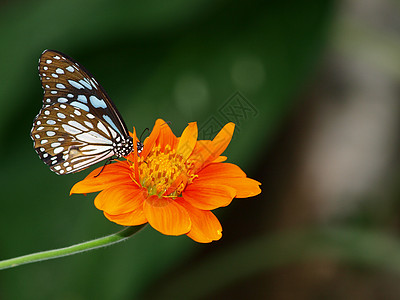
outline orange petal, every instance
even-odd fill
[[[91,172],[86,178],[81,181],[76,183],[71,189],[70,194],[83,193],[90,193],[99,191],[110,187],[115,185],[127,183],[132,182],[131,176],[131,171],[129,165],[126,161],[122,161],[108,165],[104,168],[100,175],[96,177],[94,176],[98,175],[103,167],[100,167]]]
[[[255,180],[246,177],[246,174],[237,166],[233,164],[227,163],[213,163],[208,165],[204,168],[197,174],[198,176],[195,180],[195,182],[205,185],[210,184],[222,185],[231,187],[236,190],[236,198],[245,198],[257,195],[261,193],[261,190],[259,186],[261,183]]]
[[[211,163],[205,167],[200,171],[197,174],[198,176],[198,180],[208,179],[207,180],[218,178],[226,179],[229,178],[242,177],[246,177],[246,175],[241,169],[241,168],[234,164],[230,163]]]
[[[133,140],[135,141],[134,144],[134,153],[133,153],[130,155],[133,156],[134,176],[134,177],[137,183],[141,182],[140,181],[138,167],[138,154],[137,143],[137,139],[135,127],[133,129]]]
[[[194,171],[194,173],[202,167],[210,156],[211,155],[210,148],[212,141],[206,140],[198,140],[196,144],[191,156],[188,158],[193,162],[194,166],[193,173]]]
[[[222,236],[222,228],[220,223],[217,218],[212,212],[195,208],[182,198],[180,199],[175,200],[186,209],[189,214],[192,224],[191,229],[187,235],[191,238],[197,242],[203,243],[207,243],[211,242],[215,240],[219,240]]]
[[[183,161],[186,161],[187,159],[193,151],[197,141],[198,131],[196,122],[191,122],[185,129],[183,132],[181,137],[180,137],[176,152],[182,155],[183,157]]]
[[[158,137],[158,139],[156,143],[160,146],[161,151],[164,151],[165,147],[170,144],[171,149],[175,149],[177,142],[177,138],[173,133],[167,122],[164,121],[164,123],[160,125],[160,133]]]
[[[146,219],[142,208],[123,214],[117,215],[111,215],[105,212],[104,213],[105,217],[111,221],[120,225],[127,226],[134,226],[143,224],[147,222],[147,219]]]
[[[143,144],[143,149],[139,156],[143,157],[145,159],[153,147],[159,135],[161,127],[161,124],[163,124],[166,122],[161,119],[157,119],[154,126],[152,131],[148,137],[145,140]]]
[[[126,184],[114,186],[104,190],[97,195],[94,202],[96,207],[100,210],[107,212],[108,214],[115,215],[123,214],[138,209],[142,209],[143,203],[147,195],[147,190],[138,188],[132,181],[130,184]]]
[[[191,227],[191,222],[188,213],[185,208],[180,205],[175,201],[168,198],[158,198],[158,196],[152,196],[145,200],[143,208],[146,217],[150,225],[155,229],[164,234],[169,235],[178,235],[185,234],[189,232]]]
[[[232,138],[235,126],[235,123],[230,122],[224,126],[214,139],[210,143],[198,142],[198,144],[202,145],[200,151],[196,154],[200,156],[195,163],[194,172],[199,170],[219,157],[225,150],[229,144]]]
[[[214,160],[213,163],[223,162],[227,160],[227,157],[225,156],[220,156]]]
[[[234,197],[236,196],[236,190],[231,187],[223,185],[209,184],[198,183],[198,181],[194,181],[193,183],[187,186],[182,195],[191,205],[197,208],[204,210],[212,210],[221,207],[229,205]]]
[[[225,150],[229,144],[232,138],[235,126],[235,124],[231,122],[227,124],[226,124],[212,141],[212,147],[211,151],[212,153],[208,161],[212,161],[219,157]]]
[[[261,191],[260,187],[261,183],[257,181],[250,178],[227,178],[223,179],[215,179],[208,181],[211,182],[217,185],[222,185],[230,187],[235,189],[236,191],[236,198],[245,198],[255,196],[261,193]],[[206,181],[202,181],[202,183],[207,184]]]

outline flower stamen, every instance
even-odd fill
[[[171,149],[171,145],[167,145],[163,151],[161,151],[161,147],[157,146],[152,149],[146,158],[146,162],[145,164],[143,158],[139,157],[138,162],[138,167],[141,186],[142,186],[148,190],[149,196],[156,195],[160,198],[164,196],[165,193],[181,176],[189,178],[193,175],[188,174],[188,165],[184,162],[181,154],[176,153],[176,149]],[[168,197],[173,198],[178,197],[184,189],[188,180],[186,180],[186,183],[180,183],[173,192],[168,193]]]

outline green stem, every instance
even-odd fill
[[[0,270],[19,266],[25,264],[41,261],[52,259],[75,254],[107,246],[123,241],[127,239],[136,233],[146,225],[141,225],[139,226],[134,226],[128,227],[116,233],[100,238],[86,242],[63,248],[45,251],[26,255],[1,261],[0,262]]]

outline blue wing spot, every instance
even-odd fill
[[[119,133],[120,136],[122,136],[121,132],[119,131],[117,127],[114,123],[109,116],[105,115],[103,115],[103,117],[106,121],[107,123],[111,125],[111,126],[115,131]]]
[[[80,108],[88,112],[89,112],[89,107],[86,105],[80,102],[74,101],[70,103],[72,106]]]
[[[89,97],[89,99],[91,103],[95,108],[99,108],[100,107],[105,109],[106,107],[107,109],[107,106],[104,100],[100,99],[98,99],[95,95],[94,97],[93,95]]]
[[[86,96],[82,95],[78,95],[77,100],[83,102],[83,103],[87,103],[87,99]]]

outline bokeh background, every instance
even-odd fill
[[[198,121],[201,137],[210,138],[228,121],[236,122],[238,128],[226,153],[230,161],[242,167],[250,177],[262,182],[262,195],[248,199],[236,199],[229,207],[215,211],[223,226],[223,239],[210,244],[198,244],[186,237],[167,237],[148,227],[126,242],[93,252],[0,271],[0,299],[361,299],[400,299],[400,162],[399,158],[400,90],[400,1],[393,0],[230,1],[226,0],[116,1],[34,1],[20,0],[0,2],[0,158],[1,207],[0,212],[0,259],[66,246],[119,231],[121,227],[106,220],[93,204],[94,194],[68,196],[71,186],[84,177],[88,171],[66,176],[56,176],[40,161],[33,149],[29,134],[33,119],[41,107],[42,91],[37,73],[37,60],[45,48],[60,50],[73,57],[89,70],[104,87],[120,111],[129,127],[136,126],[138,132],[153,125],[157,118],[167,119],[178,136],[189,121]]]

